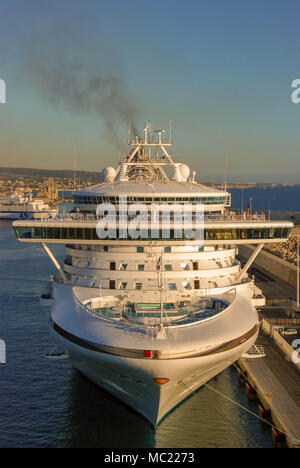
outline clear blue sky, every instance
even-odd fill
[[[166,0],[147,2],[143,0],[51,0],[9,0],[0,4],[0,77],[7,82],[7,104],[0,104],[0,166],[31,167],[63,169],[72,168],[74,149],[76,145],[80,170],[99,170],[107,165],[117,165],[122,151],[126,151],[127,121],[132,120],[142,131],[145,121],[151,120],[156,128],[168,128],[170,118],[174,121],[174,152],[194,168],[200,180],[223,180],[226,158],[228,162],[228,179],[234,180],[300,183],[300,106],[291,102],[291,82],[300,76],[300,6],[298,1],[258,0],[188,0],[177,2]]]

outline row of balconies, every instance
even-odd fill
[[[132,279],[127,277],[122,279],[101,278],[100,280],[97,278],[86,275],[70,274],[72,273],[65,272],[68,281],[72,284],[77,286],[107,289],[113,291],[160,291],[160,284],[158,280],[147,278],[139,278]],[[180,291],[207,290],[217,288],[232,286],[236,283],[236,279],[235,275],[230,275],[228,276],[196,279],[192,278],[180,279],[165,279],[163,282],[163,291]]]
[[[90,268],[114,271],[156,271],[156,262],[152,260],[140,261],[133,261],[129,259],[125,261],[105,260],[95,257],[78,257],[67,255],[64,264],[78,268]],[[185,261],[176,261],[164,262],[162,267],[163,271],[194,271],[221,268],[229,268],[233,266],[237,266],[239,263],[233,256],[222,259],[206,259],[198,261],[189,260]]]

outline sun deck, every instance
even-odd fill
[[[159,303],[128,303],[123,305],[119,304],[117,306],[114,297],[114,303],[110,304],[108,299],[102,298],[95,298],[91,300],[86,301],[82,304],[87,310],[100,317],[124,322],[134,325],[156,325],[160,323],[171,326],[180,326],[192,324],[198,322],[214,317],[228,307],[229,303],[219,298],[207,298],[199,300],[197,303],[192,304],[184,302],[176,303],[165,303],[162,305]]]

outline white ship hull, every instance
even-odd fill
[[[124,329],[122,324],[115,324],[110,320],[102,321],[87,313],[72,300],[72,288],[58,290],[51,316],[52,322],[51,331],[58,345],[69,357],[74,367],[89,379],[115,396],[141,414],[156,428],[165,415],[196,390],[236,361],[255,343],[258,332],[258,316],[252,304],[246,284],[228,307],[214,318],[198,323],[170,333],[166,339],[156,339],[145,335],[139,338],[137,330]],[[120,354],[124,351],[142,352],[146,349],[162,349],[160,358],[148,359],[141,354],[133,358]],[[159,385],[154,381],[158,378],[168,378],[167,384]]]
[[[51,215],[56,215],[58,211],[57,209],[51,209],[48,204],[44,203],[44,201],[39,199],[33,199],[30,197],[22,197],[17,194],[13,194],[15,195],[3,197],[0,201],[0,219],[13,220],[25,219],[30,219],[35,217],[36,215],[44,217],[47,217]]]
[[[24,216],[22,211],[0,211],[0,219],[11,220],[15,220],[22,219]]]
[[[46,218],[50,216],[54,216],[57,214],[57,210],[47,211],[34,211],[24,210],[25,209],[18,211],[0,211],[0,219],[10,220],[29,219],[33,218],[37,216]]]
[[[92,352],[70,343],[55,334],[57,341],[66,351],[74,367],[89,379],[122,401],[141,414],[155,427],[171,410],[211,379],[231,365],[255,343],[257,335],[235,349],[209,357],[189,358],[161,361],[147,361],[142,364],[133,359],[128,359]],[[153,381],[154,377],[169,375],[170,383],[159,386]],[[123,379],[120,374],[124,374]]]

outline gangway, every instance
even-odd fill
[[[242,355],[242,358],[249,359],[261,358],[266,356],[265,351],[264,353],[264,348],[262,345],[258,345],[254,344],[247,352]]]

